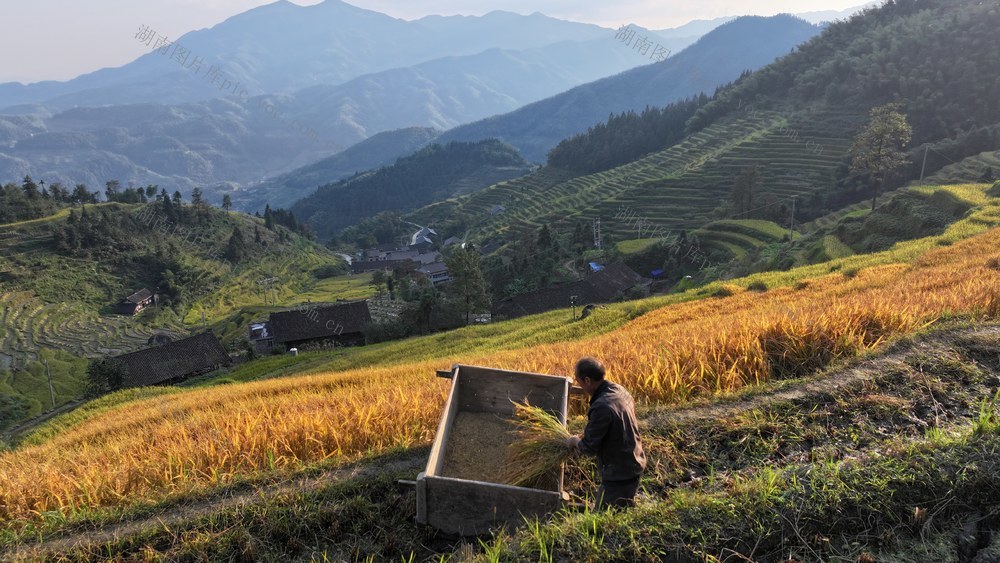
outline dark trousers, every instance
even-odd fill
[[[598,493],[596,510],[605,510],[610,507],[619,508],[629,508],[635,506],[635,499],[640,483],[640,477],[634,477],[636,478],[624,481],[602,481]]]

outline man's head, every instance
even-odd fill
[[[578,361],[575,368],[575,379],[577,384],[588,394],[593,394],[604,380],[606,370],[600,361],[591,357],[585,357]]]

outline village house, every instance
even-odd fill
[[[427,264],[417,269],[418,272],[424,275],[434,284],[444,283],[451,280],[446,264],[443,262],[436,262]]]
[[[418,263],[408,259],[400,259],[398,260],[383,260],[361,261],[355,261],[351,263],[351,267],[352,273],[357,274],[376,271],[391,271],[397,268],[404,268],[408,266],[417,269]]]
[[[134,292],[118,304],[117,308],[119,313],[123,315],[136,315],[148,306],[154,302],[154,294],[149,290],[144,288]]]
[[[270,314],[268,325],[273,333],[274,344],[282,346],[287,350],[293,348],[325,348],[339,346],[363,345],[365,341],[364,328],[373,321],[366,300],[323,305],[317,304],[307,304],[292,310]]]
[[[411,236],[410,246],[418,245],[417,244],[424,241],[432,241],[432,237],[437,237],[437,232],[430,228],[426,227],[422,227],[416,232]]]
[[[255,322],[248,325],[248,339],[255,353],[260,354],[267,354],[271,353],[275,345],[275,341],[273,333],[268,322]]]
[[[231,358],[216,336],[209,331],[194,336],[114,357],[124,368],[123,388],[173,384],[194,376],[210,372],[231,364]]]

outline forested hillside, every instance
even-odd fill
[[[844,22],[832,25],[823,35],[722,93],[689,122],[688,132],[698,131],[749,104],[761,109],[789,110],[806,107],[869,108],[889,102],[900,102],[914,129],[914,144],[930,142],[1000,122],[1000,45],[996,31],[1000,22],[1000,8],[996,3],[967,0],[893,0],[878,8],[870,8]]]
[[[709,97],[703,94],[696,98],[675,103],[663,108],[647,107],[640,113],[630,111],[609,117],[607,122],[589,128],[587,132],[576,135],[560,142],[548,155],[548,165],[581,173],[592,173],[610,169],[635,160],[647,154],[665,149],[684,138],[684,125],[698,109],[708,103]]]
[[[234,194],[233,201],[236,208],[252,212],[262,210],[266,204],[275,207],[288,207],[322,186],[336,182],[358,173],[390,165],[398,159],[411,154],[432,141],[441,132],[435,129],[415,127],[379,133],[334,155],[284,174],[266,180]]]
[[[439,200],[476,191],[491,184],[525,174],[531,167],[513,148],[499,141],[490,140],[474,143],[433,144],[407,157],[397,160],[395,164],[319,188],[314,194],[296,203],[292,209],[296,216],[305,221],[322,237],[384,211],[408,211]]]
[[[872,183],[864,172],[851,170],[850,146],[867,121],[869,109],[890,102],[900,102],[899,111],[913,125],[914,135],[908,147],[909,164],[887,178],[886,188],[896,187],[954,162],[1000,148],[1000,99],[995,95],[1000,67],[1000,9],[996,4],[974,1],[908,0],[888,3],[838,23],[774,63],[719,90],[710,100],[700,100],[681,132],[678,123],[691,102],[636,114],[618,115],[580,135],[566,140],[551,153],[548,167],[531,176],[422,209],[411,216],[415,222],[434,221],[443,229],[481,225],[480,240],[513,240],[546,224],[567,236],[581,223],[600,219],[607,242],[642,238],[657,229],[666,232],[695,229],[718,219],[763,219],[788,225],[793,220],[800,225],[870,196]],[[733,200],[741,178],[751,177],[752,195],[744,201]],[[622,208],[641,218],[644,229],[616,217]],[[499,203],[508,209],[501,217],[489,217],[487,211]]]
[[[292,217],[280,209],[260,218],[219,210],[202,202],[190,203],[151,186],[146,189],[110,190],[111,202],[96,203],[95,192],[79,203],[64,202],[56,213],[0,226],[0,431],[25,416],[37,414],[79,397],[84,391],[86,360],[138,350],[156,333],[177,338],[205,328],[205,323],[220,320],[246,306],[260,304],[263,299],[257,280],[265,276],[276,277],[274,296],[284,301],[287,288],[306,289],[346,269],[341,259],[285,226]],[[115,305],[142,287],[156,293],[156,304],[135,316],[119,315]],[[24,195],[24,187],[9,185],[3,190],[5,203],[18,196],[38,207],[12,209],[48,210],[57,205],[50,188],[46,188],[49,197]],[[52,377],[52,393],[47,383],[47,373]]]

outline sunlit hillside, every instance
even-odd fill
[[[947,188],[979,208],[940,236],[900,244],[886,252],[710,286],[685,297],[689,302],[669,304],[676,296],[617,306],[648,309],[648,313],[612,330],[563,341],[525,346],[505,344],[501,333],[494,344],[474,340],[475,331],[454,333],[455,338],[468,338],[469,353],[421,347],[421,338],[383,347],[380,360],[360,349],[366,360],[355,364],[351,353],[332,359],[327,371],[314,375],[196,389],[128,403],[84,418],[56,436],[0,455],[0,516],[32,519],[49,511],[72,512],[81,508],[123,505],[178,494],[266,471],[295,468],[329,458],[345,460],[430,442],[447,386],[433,372],[458,362],[565,375],[579,356],[592,354],[605,360],[614,379],[623,382],[646,404],[672,403],[780,378],[803,376],[841,357],[860,353],[946,317],[994,318],[1000,311],[1000,229],[1000,202],[984,195],[985,185]]]

